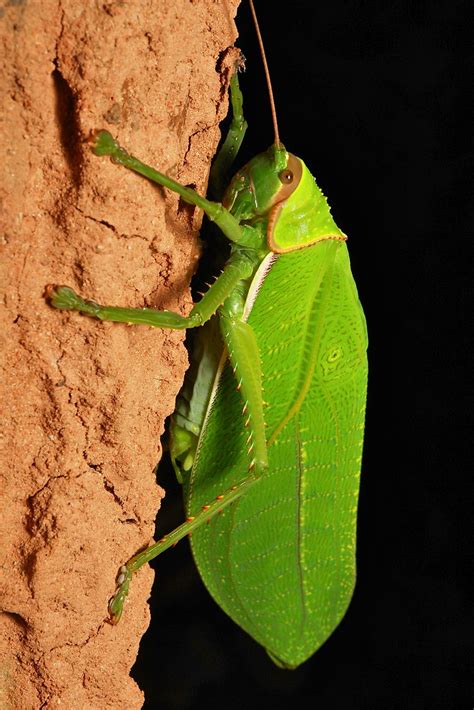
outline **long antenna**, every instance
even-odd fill
[[[253,2],[253,0],[249,0],[250,7],[261,53],[268,90],[273,124],[275,141],[276,147],[281,147],[279,135],[277,118],[275,105],[271,81],[269,70],[262,38]]]

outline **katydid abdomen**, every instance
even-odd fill
[[[193,535],[191,543],[198,570],[214,598],[233,619],[265,647],[272,656],[288,667],[299,665],[317,650],[341,620],[349,603],[355,582],[355,543],[357,502],[364,419],[367,369],[365,321],[350,270],[346,245],[343,241],[329,240],[275,259],[261,286],[247,321],[257,335],[261,359],[269,469],[253,487],[251,495],[244,496]],[[230,365],[225,366],[203,427],[192,472],[184,487],[189,516],[244,477],[248,466],[247,437],[241,399]]]

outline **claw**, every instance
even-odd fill
[[[114,625],[118,624],[122,615],[124,602],[128,594],[132,574],[125,564],[120,569],[116,579],[117,585],[118,585],[112,598],[110,599],[108,607],[110,618],[110,622]]]
[[[105,130],[94,131],[91,138],[92,150],[98,156],[105,156],[103,155],[113,156],[119,148],[119,145],[109,132]]]
[[[67,286],[59,286],[50,284],[46,286],[45,295],[53,307],[60,309],[73,310],[77,308],[78,303],[83,300],[76,294],[74,290]]]

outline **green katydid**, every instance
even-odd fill
[[[302,160],[287,152],[280,142],[268,69],[253,6],[250,1],[267,77],[275,134],[275,143],[237,172],[223,196],[222,203],[210,201],[129,155],[105,130],[95,136],[94,153],[111,156],[114,161],[179,194],[188,203],[202,209],[231,242],[231,254],[221,274],[187,317],[167,311],[107,307],[82,298],[67,286],[49,286],[49,300],[55,308],[74,310],[95,318],[175,329],[202,327],[194,358],[178,401],[172,425],[170,450],[175,470],[183,486],[188,519],[175,530],[121,566],[109,608],[113,621],[118,622],[134,571],[192,532],[191,544],[197,567],[210,593],[228,615],[262,645],[277,664],[292,669],[306,660],[325,642],[345,614],[355,583],[355,531],[364,421],[367,373],[365,320],[351,273],[345,235],[334,223],[327,202]],[[232,125],[214,164],[210,179],[217,185],[236,157],[246,129],[237,72],[231,78]]]

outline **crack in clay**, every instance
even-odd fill
[[[37,496],[46,488],[48,487],[50,483],[57,480],[62,478],[71,479],[71,476],[67,474],[59,474],[56,476],[52,475],[48,476],[46,482],[42,485],[33,493],[28,497],[28,501],[31,501]],[[79,475],[73,477],[74,479],[79,478],[81,474],[77,474]]]
[[[86,447],[82,453],[84,460],[89,468],[99,473],[105,490],[110,494],[115,502],[125,514],[125,506],[123,500],[116,492],[113,483],[102,473],[102,464],[93,462],[89,460],[88,450],[89,442],[89,427],[86,423],[77,401],[73,400],[73,389],[66,384],[66,379],[59,364],[65,354],[63,350],[56,363],[60,374],[64,383],[63,385],[68,391],[68,403],[74,407],[75,413],[83,428],[86,442]],[[35,495],[45,488],[51,480],[63,477],[70,478],[62,473],[57,476],[50,476],[46,482],[34,495]],[[128,521],[138,523],[137,519],[127,519]],[[83,474],[79,473],[75,478],[79,478]]]
[[[79,145],[81,132],[78,115],[77,96],[73,88],[62,73],[57,55],[53,62],[55,68],[52,73],[55,96],[55,119],[58,135],[64,158],[70,174],[71,184],[65,193],[80,189],[83,178],[83,165],[84,155]]]
[[[78,206],[74,204],[74,207],[85,219],[89,219],[95,223],[105,227],[111,231],[120,239],[130,240],[133,239],[139,239],[144,241],[149,242],[148,238],[140,234],[135,233],[129,234],[123,232],[119,232],[117,228],[112,224],[103,219],[99,219],[91,215],[86,213]]]
[[[125,512],[124,507],[124,503],[120,496],[116,493],[115,488],[113,484],[102,472],[99,467],[99,470],[102,480],[104,488],[109,494],[111,494],[114,500],[124,513]]]
[[[93,640],[97,638],[101,631],[108,622],[102,621],[94,632],[93,630],[84,641],[79,641],[74,643],[68,641],[63,644],[59,644],[50,648],[45,651],[37,658],[36,662],[38,663],[42,662],[46,659],[48,655],[66,648],[77,648],[81,649],[85,647]]]
[[[22,631],[26,632],[28,628],[29,624],[26,618],[19,613],[8,609],[0,609],[0,614],[3,614],[9,618],[13,621],[15,625],[21,627]]]
[[[200,134],[204,134],[215,128],[219,125],[220,121],[218,121],[211,124],[209,124],[203,127],[198,129],[192,133],[190,135],[188,139],[188,144],[183,159],[183,165],[187,165],[187,155],[191,152],[193,139]]]
[[[65,12],[63,8],[62,0],[59,0],[59,4],[58,9],[60,13],[59,20],[60,29],[55,45],[55,59],[59,60],[59,47],[63,38],[65,30]]]
[[[80,422],[83,428],[84,432],[86,448],[90,447],[89,434],[89,428],[81,411],[82,405],[73,399],[74,390],[65,385],[69,391],[68,394],[68,404],[72,405],[75,411],[75,415]],[[84,449],[83,455],[87,462],[87,458]]]
[[[92,463],[88,461],[87,452],[83,451],[83,457],[88,467],[96,472],[100,475],[103,485],[105,491],[111,495],[115,503],[118,505],[122,512],[126,514],[125,504],[120,495],[116,493],[114,484],[106,477],[102,471],[102,463]],[[134,517],[129,517],[124,520],[119,518],[119,522],[124,523],[132,523],[136,525],[139,523],[138,519]]]

